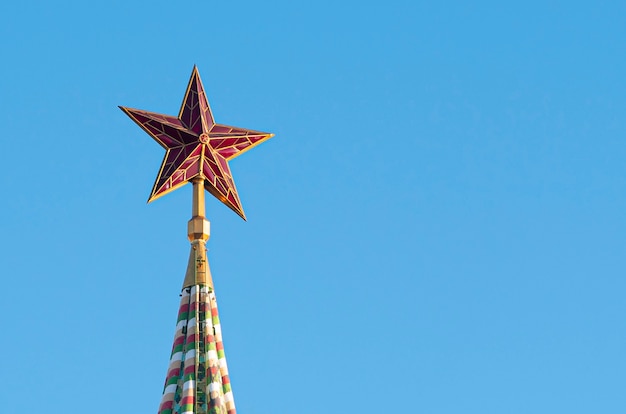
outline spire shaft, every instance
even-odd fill
[[[192,180],[193,187],[192,210],[192,217],[205,217],[205,198],[204,183],[204,179],[198,177]]]
[[[213,284],[206,253],[206,242],[210,236],[210,223],[205,217],[205,206],[204,179],[197,177],[192,180],[193,187],[192,210],[192,217],[188,224],[188,237],[191,243],[191,249],[186,273],[183,285],[184,288],[196,285],[202,285],[207,286],[212,290]]]

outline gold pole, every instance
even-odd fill
[[[192,208],[192,217],[205,217],[205,204],[204,181],[201,177],[197,177],[192,180],[193,189]]]
[[[188,224],[188,237],[191,243],[191,249],[186,273],[183,285],[183,288],[195,285],[203,285],[208,286],[212,291],[213,285],[211,275],[207,259],[206,248],[206,242],[210,236],[210,223],[205,217],[205,201],[204,178],[197,177],[192,180],[193,189],[192,210],[192,217]]]

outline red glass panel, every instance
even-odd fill
[[[210,132],[213,133],[226,133],[230,132],[231,129],[229,127],[222,125],[216,124],[211,128]]]
[[[251,143],[255,143],[261,140],[267,136],[268,135],[249,135],[248,138],[249,139]]]
[[[191,154],[199,156],[202,152],[202,146],[200,145],[196,145],[194,148],[194,149]]]
[[[210,130],[214,124],[214,120],[210,108],[207,103],[206,107],[203,111],[207,126],[209,131],[211,131]]]
[[[176,148],[169,151],[166,156],[166,161],[163,168],[162,172],[162,176],[167,177],[173,173],[178,163],[184,159],[181,155],[181,148]]]
[[[185,177],[184,171],[178,170],[172,175],[172,176],[171,180],[173,184],[174,185],[175,185],[183,181],[184,181]]]
[[[198,97],[196,81],[194,80],[191,86],[187,99],[185,103],[186,105],[190,110],[194,108],[198,103]]]
[[[236,149],[232,147],[228,147],[228,148],[221,149],[217,152],[223,157],[228,158],[238,153],[239,151]]]
[[[214,161],[210,160],[207,159],[207,162],[210,168],[217,176],[221,176],[223,175],[218,166]]]
[[[189,180],[199,175],[199,164],[200,164],[198,159],[196,159],[196,162],[192,163],[187,170],[186,174],[187,178],[187,180]]]
[[[219,193],[226,194],[227,192],[227,188],[224,179],[219,177],[216,177],[215,187],[221,192]]]
[[[143,124],[144,123],[150,120],[146,117],[142,115],[136,111],[130,110],[129,112],[131,113],[136,120],[138,122]]]
[[[219,156],[216,158],[220,165],[223,171],[228,173],[229,171],[229,167],[225,159]]]
[[[186,103],[181,114],[181,120],[185,126],[189,128],[192,119],[192,115],[191,111],[188,107]]]
[[[214,145],[214,141],[218,140],[212,140],[211,143],[212,147],[217,149],[218,148],[222,148],[231,146],[237,143],[240,139],[234,138],[230,138],[226,139],[222,139],[221,142],[217,143],[217,142]]]
[[[205,163],[207,162],[203,163],[203,173],[205,177],[206,178],[213,183],[214,181],[215,183],[215,176],[213,172],[207,163]]]
[[[241,128],[237,128],[231,127],[231,134],[234,135],[246,135],[252,132],[254,132],[253,131]]]

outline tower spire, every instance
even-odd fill
[[[245,217],[228,162],[242,153],[270,138],[273,134],[219,124],[215,122],[197,68],[194,66],[178,117],[124,107],[120,107],[128,116],[165,149],[166,153],[148,201],[152,201],[190,182],[193,186],[192,216],[188,223],[188,236],[191,246],[187,269],[184,278],[173,346],[158,414],[236,414],[222,340],[221,329],[213,283],[206,254],[206,243],[210,236],[210,224],[205,215],[205,189],[241,217]]]

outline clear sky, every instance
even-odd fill
[[[186,223],[190,216],[190,185],[146,205],[164,151],[116,107],[120,105],[177,115],[193,65],[198,66],[217,122],[276,133],[275,137],[230,163],[249,222],[244,222],[216,199],[207,201],[212,230],[209,250],[236,404],[241,414],[398,413],[457,414],[626,413],[626,163],[626,2],[537,1],[308,1],[62,1],[1,2],[0,9],[0,151],[3,160],[0,178],[0,270],[3,286],[0,308],[0,412],[5,413],[156,413],[169,356],[188,251]]]

